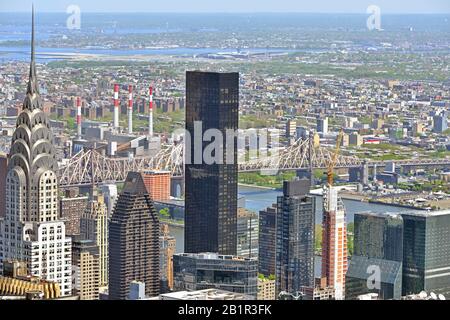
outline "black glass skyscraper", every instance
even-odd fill
[[[377,293],[381,299],[400,299],[402,288],[403,233],[403,219],[399,214],[357,213],[354,217],[355,228],[354,243],[354,253],[350,260],[349,267],[346,276],[346,299],[350,300],[355,299],[360,295],[368,293]]]
[[[233,154],[227,154],[225,138],[227,129],[237,130],[238,126],[239,92],[239,73],[218,73],[193,71],[186,73],[186,129],[190,136],[190,141],[186,138],[185,157],[185,253],[216,252],[223,254],[236,254],[237,244],[237,139],[233,138],[229,143],[233,143]],[[210,163],[203,157],[205,149],[212,141],[203,141],[204,133],[210,129],[217,129],[223,134],[223,141],[218,142],[222,151],[215,150],[210,154],[223,160]]]
[[[403,220],[401,216],[397,214],[360,213],[354,214],[354,222],[355,226],[354,230],[355,234],[354,241],[354,256],[360,256],[397,261],[401,262],[403,258]]]
[[[439,294],[443,294],[448,300],[450,297],[450,210],[439,211],[408,213],[402,214],[404,222],[403,255],[403,295],[416,294],[423,290]]]
[[[118,197],[109,225],[109,300],[124,300],[128,298],[130,289],[130,284],[133,280],[145,283],[145,294],[151,297],[159,295],[160,277],[160,245],[159,241],[160,229],[159,219],[152,200],[146,188],[142,174],[137,172],[129,172],[126,179],[122,193]]]
[[[313,197],[307,195],[310,188],[310,180],[308,179],[289,181],[284,182],[283,196],[278,197],[277,205],[276,224],[276,290],[277,294],[283,291],[294,294],[301,291],[302,286],[310,288],[314,287],[314,242],[315,220],[315,202]]]
[[[259,217],[258,258],[258,272],[263,275],[267,277],[271,275],[275,276],[275,263],[276,259],[275,255],[276,251],[276,222],[277,206],[275,203],[273,206],[259,212]]]

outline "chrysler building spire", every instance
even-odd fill
[[[39,91],[36,71],[35,58],[35,33],[34,4],[32,10],[32,24],[31,47],[31,57],[29,75],[29,79],[27,89],[27,96],[25,99],[23,107],[24,109],[26,108],[32,111],[33,109],[41,107],[41,100],[39,95]]]

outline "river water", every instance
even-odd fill
[[[282,195],[282,190],[274,190],[243,186],[239,186],[239,196],[244,196],[246,200],[245,206],[249,210],[257,212],[271,206],[271,204],[276,202],[278,196]],[[355,213],[371,211],[379,213],[411,211],[411,209],[387,205],[369,203],[352,200],[343,200],[346,210],[346,218],[348,223],[353,222]],[[184,228],[170,226],[170,233],[176,238],[176,252],[179,253],[183,252],[184,244]],[[322,196],[316,196],[316,224],[321,224],[322,220]]]
[[[118,56],[158,55],[181,56],[194,56],[203,54],[234,53],[237,49],[205,48],[187,48],[183,47],[169,48],[126,49],[90,48],[48,48],[38,46],[36,49],[36,60],[40,63],[57,60],[62,60],[70,58],[74,55],[81,54],[109,56],[111,57]],[[0,61],[29,61],[29,46],[0,46]],[[254,53],[267,53],[296,52],[300,50],[284,49],[271,49],[252,48],[244,50],[245,52]]]

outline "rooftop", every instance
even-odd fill
[[[144,170],[143,173],[147,175],[156,175],[163,174],[168,175],[166,174],[171,174],[171,171],[165,170]]]
[[[217,253],[205,252],[207,253],[186,253],[174,254],[177,256],[189,257],[197,259],[214,260],[235,260],[246,261],[255,260],[252,258],[247,258],[239,256],[229,255],[220,255]]]
[[[205,290],[189,291],[182,291],[164,294],[162,294],[158,297],[150,298],[152,300],[248,300],[252,298],[244,294],[215,289],[203,289]]]
[[[401,214],[403,215],[415,216],[426,217],[433,217],[437,216],[450,215],[450,209],[446,210],[432,211],[417,211],[405,212]]]
[[[382,212],[384,213],[377,212],[367,211],[365,212],[359,212],[354,215],[358,215],[371,216],[376,217],[385,218],[388,216],[392,218],[401,218],[401,214],[398,212]]]

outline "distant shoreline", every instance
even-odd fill
[[[278,188],[268,187],[264,186],[260,186],[251,184],[238,183],[238,186],[250,187],[255,188],[269,190],[278,190]]]
[[[418,207],[415,207],[410,205],[406,205],[398,203],[387,203],[377,200],[370,199],[366,202],[374,204],[379,204],[383,205],[399,207],[404,208],[415,210],[423,211],[427,211],[427,209]],[[433,211],[432,209],[431,211]]]

